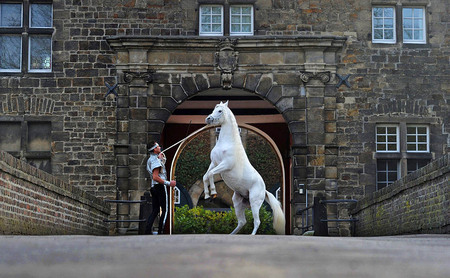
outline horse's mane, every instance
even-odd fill
[[[238,139],[239,138],[240,138],[238,126],[236,119],[233,112],[231,110],[227,105],[223,105],[223,106],[227,112],[227,116],[229,120],[235,128],[233,130],[234,135],[236,135]]]

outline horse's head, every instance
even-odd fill
[[[228,110],[229,110],[228,105],[228,101],[224,103],[222,102],[218,103],[212,113],[205,119],[206,124],[211,125],[220,125],[225,121]]]

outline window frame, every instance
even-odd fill
[[[417,6],[404,6],[406,7],[402,7],[402,23],[401,23],[403,42],[405,44],[425,44],[427,43],[426,34],[427,34],[426,29],[426,9],[425,7]],[[412,13],[413,17],[411,18],[412,20],[412,28],[407,29],[411,29],[414,34],[414,18],[415,20],[414,13],[414,9],[418,9],[422,10],[422,21],[423,27],[422,25],[423,35],[423,39],[421,40],[412,39],[410,40],[405,39],[405,9],[412,9]]]
[[[377,124],[375,127],[375,149],[377,153],[399,153],[400,151],[400,128],[398,124]],[[389,150],[389,145],[393,145],[388,142],[388,136],[392,136],[394,134],[388,133],[387,128],[389,127],[395,127],[396,129],[396,143],[395,141],[396,149],[394,150]],[[380,134],[378,134],[378,127],[382,127],[386,128],[386,133]],[[385,142],[379,142],[378,140],[378,136],[384,136],[386,140]],[[382,144],[386,145],[386,149],[384,150],[378,150],[378,146]]]
[[[400,164],[400,160],[396,159],[378,159],[376,165],[376,189],[377,191],[390,185],[396,181],[400,179],[401,173]],[[396,170],[395,170],[396,175],[396,179],[394,180],[390,180],[389,177],[389,173],[393,173],[394,171],[389,171],[389,167],[388,163],[390,162],[395,162],[396,166]],[[379,181],[379,174],[381,173],[385,173],[386,178],[385,182],[383,182]],[[384,162],[385,167],[383,169],[379,169],[379,163],[382,163],[380,162]],[[386,185],[380,187],[379,184],[384,184]]]
[[[372,20],[372,43],[389,44],[394,44],[397,42],[396,35],[397,37],[396,30],[396,10],[395,6],[383,6],[375,5],[377,6],[372,6],[372,10],[371,14]],[[393,28],[392,26],[393,34],[393,38],[391,39],[385,39],[384,36],[385,26],[384,21],[386,17],[384,17],[384,9],[385,9],[388,8],[392,9],[393,13],[392,22],[393,20]],[[382,16],[383,22],[383,27],[381,28],[383,31],[383,39],[376,39],[375,36],[375,29],[381,29],[379,28],[375,28],[375,21],[376,17],[374,16],[374,12],[376,8],[383,8],[383,18]]]
[[[21,20],[21,27],[0,27],[0,36],[12,36],[10,35],[20,36],[21,40],[20,61],[20,69],[0,69],[0,73],[8,75],[17,75],[29,73],[49,73],[53,72],[53,45],[54,23],[54,0],[18,0],[16,1],[10,1],[1,4],[21,4],[22,9]],[[31,38],[34,36],[48,36],[50,39],[50,69],[31,69],[31,60],[30,58],[32,54],[31,43]],[[51,27],[31,27],[31,8],[33,4],[51,5]]]
[[[253,5],[247,5],[241,4],[243,5],[230,5],[229,10],[229,24],[230,36],[246,36],[246,35],[250,36],[254,35],[254,9]],[[243,7],[249,7],[251,11],[250,16],[251,17],[250,22],[250,31],[248,32],[232,32],[232,17],[233,15],[231,11],[233,7],[238,7],[242,10]],[[239,23],[242,28],[242,21]],[[242,13],[240,13],[241,18],[242,20]]]
[[[201,4],[199,8],[199,36],[223,36],[224,34],[224,7],[223,5],[209,4]],[[220,7],[221,11],[221,32],[206,32],[202,31],[202,24],[204,24],[202,21],[202,9],[207,7]],[[210,13],[211,19],[213,14],[211,13],[211,15]],[[207,23],[212,25],[212,21],[211,23]]]
[[[407,124],[406,127],[406,152],[409,153],[429,153],[430,151],[430,130],[428,125]],[[418,128],[426,128],[426,135],[425,133],[426,139],[426,143],[424,144],[420,142],[417,140],[418,136],[422,135],[423,136],[425,134],[419,134],[417,131]],[[411,143],[408,142],[408,136],[415,136],[416,138],[415,142]],[[416,133],[412,134],[408,133],[408,129],[409,127],[413,127],[416,129]],[[413,144],[416,146],[416,150],[408,150],[408,145],[410,145]],[[422,151],[417,147],[420,145],[426,145],[426,150]]]

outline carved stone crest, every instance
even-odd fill
[[[237,44],[237,40],[230,40],[229,38],[225,38],[219,42],[217,46],[219,49],[219,51],[215,53],[215,66],[221,70],[221,84],[224,89],[231,89],[232,85],[233,72],[237,69],[239,53],[233,49],[236,44]]]
[[[124,71],[124,80],[126,83],[130,83],[135,79],[142,79],[147,83],[151,83],[153,80],[153,71],[149,71],[151,70],[144,72],[138,72]]]

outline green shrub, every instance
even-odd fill
[[[228,234],[232,232],[237,225],[237,219],[235,213],[234,208],[227,212],[215,212],[208,210],[206,210],[202,207],[197,207],[190,209],[186,204],[185,206],[176,208],[174,220],[174,233],[179,234]],[[273,220],[271,213],[266,210],[265,206],[262,206],[260,210],[260,217],[261,223],[257,232],[257,234],[275,234],[272,224]],[[251,234],[253,227],[253,217],[250,209],[245,210],[247,223],[239,233],[242,234]]]

